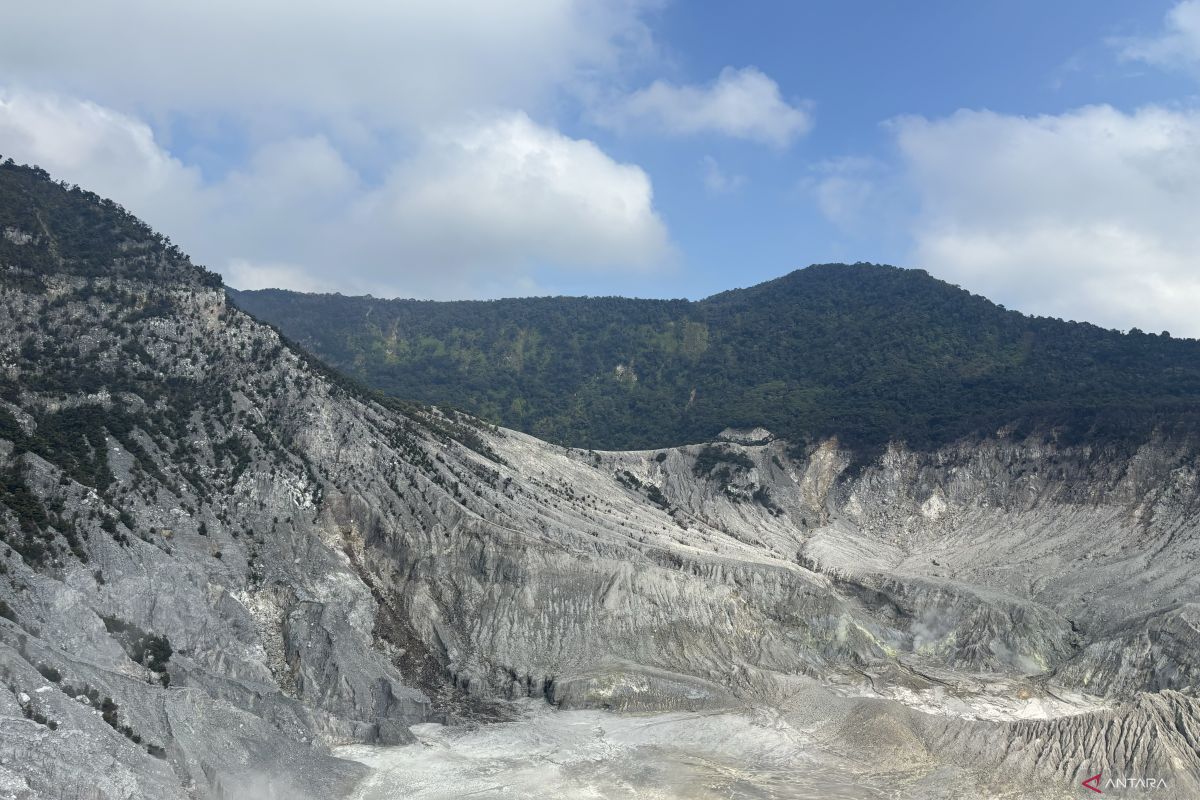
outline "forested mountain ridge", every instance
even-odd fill
[[[763,426],[795,442],[836,436],[848,444],[873,449],[895,439],[920,449],[1012,425],[1054,432],[1068,440],[1141,437],[1154,426],[1193,426],[1200,401],[1200,342],[1163,334],[1106,330],[1090,324],[1022,315],[916,270],[868,264],[813,265],[769,282],[696,301],[557,297],[445,302],[395,300],[270,290],[229,292],[237,304],[337,366],[392,396],[455,407],[564,445],[605,449],[647,448],[710,440],[726,426]]]

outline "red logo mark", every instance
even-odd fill
[[[1092,791],[1098,794],[1102,794],[1099,784],[1102,773],[1097,773],[1097,774],[1082,781],[1082,785]]]

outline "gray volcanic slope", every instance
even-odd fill
[[[798,452],[758,430],[717,445],[622,453],[575,452],[439,411],[383,405],[308,360],[226,300],[180,257],[131,240],[114,269],[85,277],[56,248],[56,230],[44,220],[33,230],[0,219],[11,252],[0,288],[0,369],[4,374],[0,591],[0,798],[329,798],[361,793],[367,767],[332,755],[331,745],[410,743],[410,726],[512,718],[513,700],[566,709],[662,713],[665,719],[715,719],[714,714],[764,714],[803,735],[850,779],[839,796],[880,796],[872,786],[915,796],[1079,796],[1079,781],[1095,773],[1167,781],[1174,796],[1200,796],[1200,608],[1197,604],[1200,498],[1195,448],[1156,438],[1126,450],[1057,446],[1051,437],[1016,441],[1004,434],[926,454],[895,447],[861,470],[834,440]],[[60,268],[24,270],[21,247],[59,258]]]

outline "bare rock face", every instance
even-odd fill
[[[768,430],[762,427],[753,428],[725,428],[717,437],[717,441],[746,445],[756,445],[767,444],[776,437]]]
[[[1160,438],[1125,448],[1058,445],[1052,434],[1018,441],[1000,435],[927,453],[895,447],[863,467],[833,441],[798,449],[764,431],[730,432],[714,444],[629,453],[571,451],[455,414],[375,399],[312,361],[234,307],[180,262],[150,281],[127,268],[111,274],[27,273],[10,264],[0,285],[0,530],[0,796],[116,798],[326,798],[348,795],[365,768],[331,755],[333,744],[409,742],[411,724],[488,718],[504,700],[532,697],[563,708],[690,711],[753,707],[795,718],[833,750],[917,780],[950,766],[973,774],[969,783],[1020,796],[1072,796],[1079,781],[1098,771],[1167,779],[1178,793],[1200,792],[1196,730],[1200,525],[1196,452],[1191,443]]]

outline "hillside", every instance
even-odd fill
[[[989,435],[1004,425],[1054,431],[1066,441],[1139,439],[1157,424],[1193,426],[1200,403],[1200,342],[1135,331],[1124,334],[1087,324],[1021,315],[917,271],[865,264],[811,266],[767,283],[697,301],[551,297],[474,302],[437,302],[305,294],[277,290],[230,291],[236,303],[339,368],[396,397],[461,408],[491,421],[569,446],[608,449],[659,447],[709,440],[726,426],[763,426],[794,441],[814,441],[829,436],[875,451],[891,439],[919,448],[936,447],[966,435]]]
[[[276,333],[227,305],[219,279],[109,200],[51,181],[44,171],[0,163],[0,631],[0,784],[5,797],[176,798],[327,798],[347,793],[363,769],[330,756],[329,743],[409,741],[408,725],[434,713],[417,683],[439,692],[444,682],[421,678],[427,668],[405,622],[379,609],[383,592],[352,554],[363,541],[354,528],[355,509],[381,506],[389,529],[433,525],[440,516],[424,503],[450,503],[462,493],[452,453],[461,448],[474,468],[488,461],[477,429],[442,414],[384,403],[280,341]],[[408,646],[405,658],[387,638]]]

